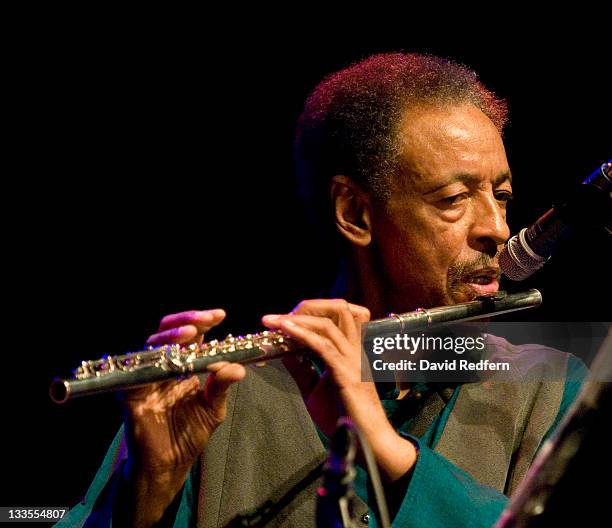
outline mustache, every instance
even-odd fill
[[[477,271],[486,271],[498,278],[500,271],[497,263],[501,248],[494,257],[492,257],[485,253],[481,253],[476,257],[468,261],[463,261],[450,265],[448,272],[448,285],[452,288],[460,284],[464,278],[472,274]]]

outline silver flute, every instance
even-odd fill
[[[72,398],[128,389],[175,378],[181,378],[205,372],[212,363],[223,361],[239,363],[259,363],[291,353],[305,352],[304,346],[279,331],[264,331],[259,333],[235,337],[230,334],[223,340],[213,340],[202,344],[178,345],[166,345],[116,356],[109,355],[97,360],[83,361],[74,372],[74,377],[67,379],[55,379],[50,386],[50,398],[57,403],[64,403]],[[391,314],[386,318],[375,320],[366,324],[364,340],[422,330],[441,325],[479,319],[539,306],[542,301],[541,293],[534,288],[524,292],[509,294],[502,291],[478,297],[474,301],[428,309],[421,308],[402,314]]]

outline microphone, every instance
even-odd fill
[[[357,446],[352,421],[347,417],[341,417],[338,422],[336,431],[332,438],[327,460],[323,469],[324,481],[323,486],[317,490],[317,502],[316,515],[318,528],[353,528],[358,525],[354,520],[354,511],[355,493],[353,485],[356,474],[354,462],[357,451]]]
[[[522,281],[540,269],[557,249],[559,245],[578,228],[606,225],[611,222],[612,202],[612,159],[603,164],[577,187],[572,197],[565,202],[555,205],[528,228],[524,228],[516,235],[509,239],[499,258],[499,263],[502,273],[513,281]]]

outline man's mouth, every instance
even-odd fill
[[[498,280],[500,275],[500,270],[497,268],[488,267],[486,268],[482,268],[463,275],[460,282],[462,282],[475,292],[475,296],[483,295],[495,292],[499,290],[499,284]]]

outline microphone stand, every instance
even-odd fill
[[[584,384],[579,396],[552,438],[545,443],[534,461],[528,474],[493,528],[550,528],[560,526],[602,525],[609,516],[609,493],[606,482],[612,468],[609,452],[609,423],[612,410],[612,328],[608,333],[591,367],[591,376]]]
[[[317,509],[316,514],[317,528],[357,528],[358,524],[354,518],[355,493],[353,484],[356,474],[354,463],[357,449],[353,427],[351,420],[345,416],[339,419],[337,428],[332,438],[328,457],[323,469],[324,481],[323,486],[317,490]]]

